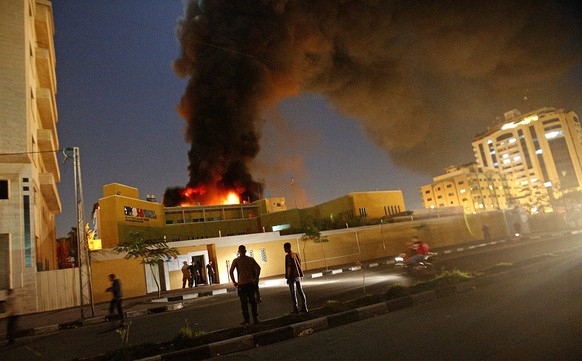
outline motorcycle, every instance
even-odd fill
[[[430,252],[424,255],[418,262],[418,265],[414,265],[406,261],[406,253],[400,253],[395,259],[394,265],[398,268],[405,269],[407,273],[412,276],[418,277],[422,277],[433,276],[436,274],[436,269],[433,263],[434,260],[438,254],[434,252]]]

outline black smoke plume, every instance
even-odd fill
[[[244,189],[249,199],[256,199],[262,191],[262,184],[252,179],[250,164],[259,151],[259,120],[263,110],[284,98],[304,92],[319,92],[340,112],[360,121],[363,131],[398,164],[420,172],[433,173],[448,165],[466,161],[472,137],[484,129],[494,116],[512,108],[551,106],[562,107],[571,103],[574,93],[579,93],[579,84],[565,92],[560,90],[578,83],[566,80],[574,68],[580,70],[580,29],[576,20],[581,11],[576,2],[489,0],[485,1],[419,0],[396,1],[384,0],[191,0],[186,3],[185,16],[179,21],[178,36],[183,50],[174,67],[178,76],[190,78],[178,111],[187,121],[186,140],[192,144],[189,154],[190,187],[205,184]]]

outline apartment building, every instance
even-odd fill
[[[552,210],[552,200],[569,191],[582,189],[582,131],[578,115],[572,111],[546,107],[524,114],[515,109],[504,114],[505,119],[483,133],[476,136],[472,144],[477,163],[484,168],[496,170],[502,174],[511,175],[515,181],[516,192],[513,201],[533,213]]]
[[[61,180],[56,151],[59,147],[56,126],[58,117],[55,98],[56,91],[55,56],[53,38],[54,30],[51,1],[42,0],[13,0],[0,2],[0,208],[0,299],[4,299],[8,288],[13,288],[21,299],[21,309],[23,313],[38,311],[37,272],[57,268],[55,243],[56,237],[55,215],[61,212],[61,203],[56,184]]]
[[[469,214],[509,208],[513,192],[511,176],[503,174],[496,170],[479,167],[476,162],[459,166],[452,166],[446,169],[446,173],[433,178],[433,183],[420,187],[421,195],[424,207],[430,209],[457,206],[462,206],[465,213]]]

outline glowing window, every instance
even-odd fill
[[[546,139],[550,139],[555,138],[559,136],[563,136],[563,132],[562,130],[558,130],[556,131],[552,131],[544,134]]]

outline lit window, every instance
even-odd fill
[[[528,183],[528,182],[526,179],[525,181],[521,181],[520,184],[523,185],[527,185]]]
[[[538,179],[536,178],[532,178],[530,179],[531,183],[534,183],[538,181]]]
[[[504,161],[503,159],[503,164],[507,164],[510,163],[510,159],[505,159]]]
[[[462,194],[464,194],[466,191],[466,189],[461,189],[460,192]]]
[[[491,144],[494,142],[492,140],[488,140],[487,143],[487,144]]]
[[[505,158],[509,158],[509,154],[503,154],[502,157]]]
[[[561,130],[556,130],[558,131],[554,131],[546,133],[545,132],[545,137],[546,139],[550,139],[555,138],[559,136],[563,136],[563,131]]]
[[[516,141],[516,139],[514,138],[512,138],[508,140],[509,143],[512,144],[510,143],[515,143]]]
[[[551,187],[552,186],[552,182],[548,181],[549,182],[545,182],[544,185],[546,187]]]
[[[539,155],[540,154],[542,154],[542,149],[538,149],[538,151],[537,149],[535,153]]]
[[[516,156],[512,159],[515,161],[520,161],[521,160],[521,156],[517,155],[519,156]]]

